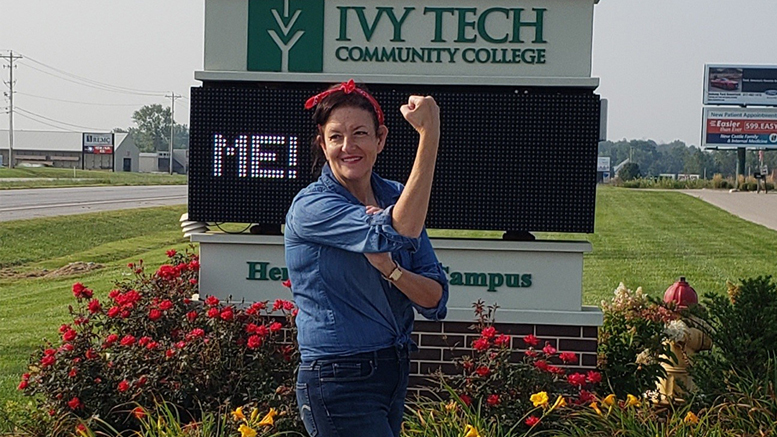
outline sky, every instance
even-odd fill
[[[15,72],[14,129],[45,130],[100,131],[133,126],[132,113],[146,104],[170,105],[170,92],[185,96],[175,102],[175,122],[189,124],[189,89],[200,84],[194,77],[194,71],[203,69],[204,0],[0,0],[0,54],[7,55],[10,49],[23,56]],[[777,15],[777,0],[602,0],[595,6],[592,75],[601,81],[596,92],[609,101],[607,138],[611,140],[651,139],[661,144],[679,140],[693,146],[700,142],[704,63],[777,65],[777,27],[772,23]],[[0,129],[8,129],[8,116],[0,113]],[[9,69],[2,68],[0,78],[7,82]],[[7,106],[7,99],[0,101],[0,112]]]

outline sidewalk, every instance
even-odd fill
[[[773,192],[756,194],[755,192],[729,192],[725,190],[712,190],[703,189],[699,190],[681,190],[682,192],[691,196],[696,197],[746,220],[759,224],[777,231],[777,193]]]

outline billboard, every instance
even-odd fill
[[[597,172],[609,172],[611,167],[611,158],[609,157],[603,157],[601,156],[597,158]]]
[[[705,69],[703,104],[724,105],[746,105],[777,106],[777,66],[728,65],[712,64],[706,64]]]
[[[777,108],[718,108],[706,107],[703,111],[703,126],[701,143],[703,147],[713,149],[732,149],[745,147],[758,148],[768,148],[777,149]]]
[[[84,133],[82,137],[83,153],[90,154],[113,154],[114,140],[114,133]]]

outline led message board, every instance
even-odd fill
[[[428,228],[591,233],[594,229],[594,217],[600,109],[600,98],[591,89],[569,88],[546,88],[429,86],[370,84],[370,90],[383,107],[389,132],[387,143],[376,164],[375,171],[385,178],[405,182],[411,169],[419,136],[402,117],[399,108],[411,94],[433,95],[441,109],[442,135],[427,221]],[[291,201],[297,192],[314,180],[311,170],[310,141],[314,132],[311,114],[302,107],[308,97],[326,88],[327,84],[305,83],[207,83],[191,89],[189,201],[189,218],[197,221],[259,223],[266,225],[282,224]]]

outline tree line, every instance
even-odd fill
[[[599,157],[610,157],[613,167],[627,159],[631,162],[638,165],[640,175],[644,177],[655,177],[661,174],[697,174],[703,178],[711,179],[715,174],[720,174],[727,178],[736,176],[737,154],[736,150],[702,150],[695,145],[688,146],[683,142],[678,140],[667,144],[659,144],[652,140],[625,140],[615,141],[605,141],[599,143],[598,153]],[[748,150],[746,154],[745,174],[751,174],[759,168],[759,156],[757,151]],[[764,154],[764,162],[768,167],[770,172],[777,167],[777,152],[768,150]]]
[[[112,132],[123,132],[131,135],[140,152],[148,152],[169,151],[170,143],[171,124],[173,124],[171,108],[156,104],[146,105],[134,112],[132,118],[136,126],[125,128],[115,128]],[[173,127],[173,149],[186,149],[189,145],[189,129],[187,125],[175,123]]]

